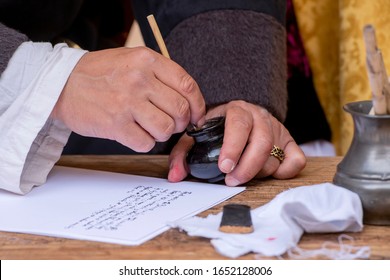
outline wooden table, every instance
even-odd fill
[[[171,229],[166,232],[142,245],[133,247],[104,243],[22,234],[0,232],[0,259],[146,259],[164,259],[168,260],[175,259],[226,259],[216,252],[208,239],[197,237],[191,237],[186,234],[175,229]],[[260,179],[255,179],[247,184],[247,190],[225,202],[214,207],[202,213],[201,216],[220,212],[225,203],[245,203],[254,208],[259,207],[273,198],[283,190],[294,187],[332,181],[337,165],[341,158],[335,158],[309,158],[307,166],[296,178],[288,180]],[[63,156],[57,165],[117,172],[156,177],[166,177],[168,169],[167,156],[161,156],[137,155],[135,156]],[[354,246],[371,246],[371,259],[390,259],[390,227],[366,225],[361,233],[347,233],[355,239]],[[338,242],[339,233],[333,234],[304,234],[299,244],[300,248],[307,249],[319,249],[325,241]],[[255,254],[247,254],[240,259],[254,259]]]

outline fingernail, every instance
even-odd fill
[[[232,177],[226,177],[225,181],[226,185],[233,187],[236,186],[240,185],[240,182],[236,179]]]
[[[231,160],[230,159],[226,159],[224,160],[223,160],[220,166],[221,171],[225,173],[231,173],[229,172],[233,171],[234,167],[235,167],[235,163]]]

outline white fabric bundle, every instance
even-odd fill
[[[252,252],[265,256],[279,256],[296,247],[303,233],[359,232],[363,227],[363,214],[361,202],[358,195],[344,188],[328,183],[298,187],[283,192],[278,195],[269,203],[251,211],[254,232],[249,234],[240,234],[224,233],[218,230],[222,214],[210,215],[205,218],[195,217],[175,222],[170,225],[184,230],[191,236],[200,236],[210,238],[212,244],[219,253],[225,256],[233,258]],[[353,258],[353,251],[345,258]],[[367,256],[365,247],[363,256]]]

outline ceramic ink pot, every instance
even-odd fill
[[[368,115],[372,105],[372,101],[361,101],[348,104],[344,106],[344,110],[352,115],[354,126],[354,136],[350,147],[344,158],[337,166],[337,171],[333,180],[335,184],[346,188],[358,194],[362,202],[363,210],[363,222],[367,224],[386,225],[390,225],[390,115]]]
[[[223,180],[225,175],[218,167],[218,160],[223,139],[225,119],[224,117],[218,117],[207,120],[205,124],[200,128],[187,128],[187,134],[194,138],[195,143],[189,152],[186,159],[191,175],[196,178],[208,180],[210,182],[217,182]]]

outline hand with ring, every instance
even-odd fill
[[[225,133],[218,164],[221,171],[226,173],[225,182],[227,186],[235,186],[243,184],[255,177],[262,177],[273,176],[274,178],[283,179],[291,178],[297,175],[306,165],[306,157],[284,126],[264,108],[244,101],[233,101],[216,107],[210,110],[206,116],[207,119],[219,116],[225,116]],[[188,172],[185,161],[186,154],[193,144],[193,140],[188,136],[184,135],[175,146],[170,155],[170,169],[168,177],[168,181],[175,182],[182,180],[187,176]]]

